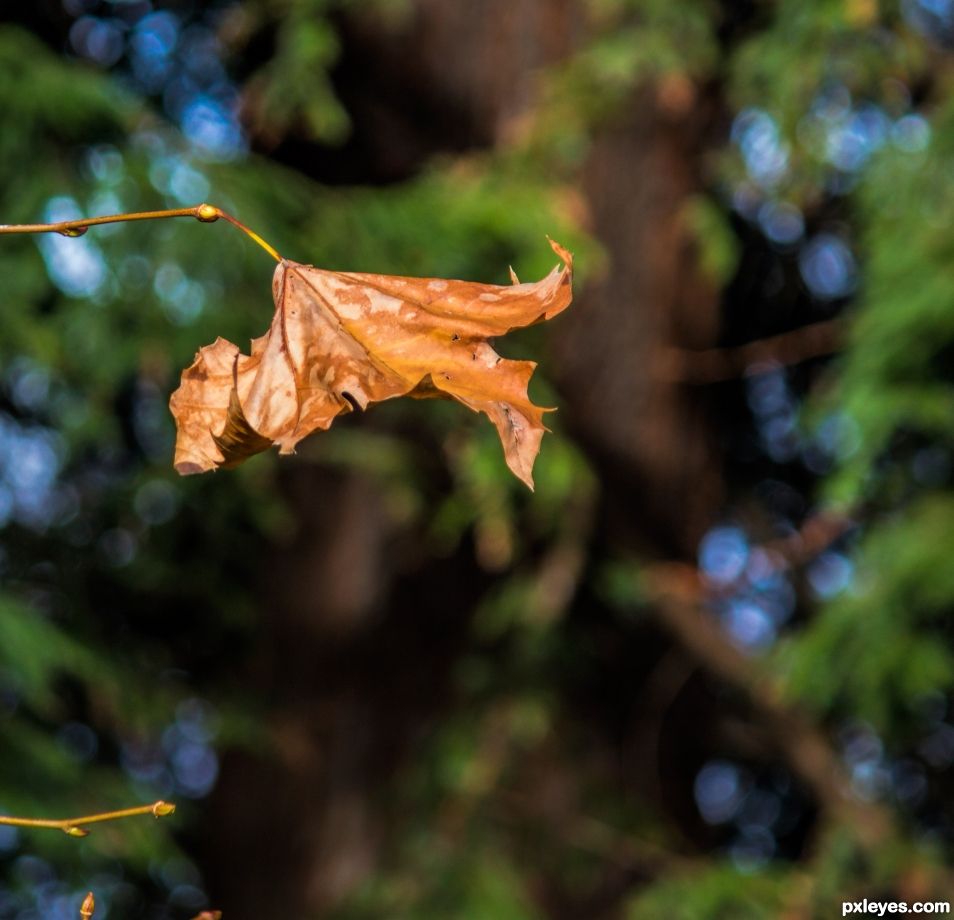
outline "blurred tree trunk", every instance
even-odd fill
[[[413,742],[414,730],[436,706],[466,612],[425,608],[443,578],[471,577],[464,559],[451,562],[460,572],[426,572],[428,588],[404,606],[390,589],[387,523],[373,488],[357,474],[343,474],[337,481],[301,465],[286,477],[300,520],[296,545],[275,560],[256,682],[267,707],[278,756],[236,755],[226,760],[216,792],[208,845],[227,848],[210,854],[212,892],[227,917],[304,917],[334,903],[370,871],[383,822],[370,795]],[[658,353],[670,345],[704,347],[714,344],[717,320],[714,292],[700,276],[683,216],[686,199],[699,189],[699,145],[697,99],[690,91],[679,113],[665,112],[648,88],[596,139],[581,185],[596,233],[609,251],[608,270],[578,294],[578,303],[556,326],[555,344],[563,414],[590,447],[609,502],[597,527],[627,543],[645,546],[651,534],[664,536],[657,553],[683,556],[690,551],[719,499],[718,469],[697,394],[656,375]],[[389,135],[378,141],[388,154],[379,174],[392,178],[434,150],[498,144],[534,103],[538,69],[565,56],[581,39],[582,12],[569,0],[484,0],[472,3],[418,0],[411,23],[415,54],[407,54],[407,37],[363,19],[345,25],[353,71],[374,66],[377,82],[392,79],[427,100],[422,124],[398,127],[383,110],[368,117]],[[282,838],[265,840],[257,829],[284,827]],[[640,520],[626,519],[612,509],[643,508]],[[351,102],[375,107],[357,88]],[[434,125],[428,117],[446,111],[447,121]]]
[[[299,917],[342,894],[366,873],[376,826],[364,792],[370,777],[372,746],[382,728],[373,701],[361,698],[359,688],[375,684],[361,667],[360,635],[381,601],[374,592],[388,584],[381,510],[373,490],[359,476],[329,477],[302,466],[285,477],[287,500],[300,514],[297,538],[272,560],[266,612],[253,681],[265,704],[268,733],[263,757],[241,752],[226,760],[213,805],[214,840],[228,840],[228,846],[213,863],[222,875],[211,881],[228,916]],[[261,828],[283,828],[281,839],[265,838]]]
[[[593,232],[608,250],[608,270],[579,293],[574,307],[556,330],[561,405],[595,458],[605,494],[615,496],[604,523],[615,537],[626,542],[636,541],[651,554],[684,556],[693,550],[720,500],[719,459],[705,416],[704,392],[666,378],[663,357],[671,348],[712,348],[718,335],[718,304],[713,286],[701,274],[686,216],[688,202],[700,189],[701,127],[709,120],[705,109],[688,85],[675,111],[658,103],[656,90],[644,89],[626,106],[617,121],[598,133],[582,176],[583,189],[592,214]],[[619,519],[612,509],[642,508],[640,519]]]

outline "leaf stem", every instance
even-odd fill
[[[213,205],[204,203],[191,207],[137,212],[78,219],[49,223],[23,224],[0,224],[0,234],[33,233],[55,232],[70,237],[83,236],[89,227],[110,223],[182,217],[192,217],[204,223],[210,223],[222,218],[239,229],[266,251],[277,261],[281,262],[282,258],[277,250],[251,229],[223,210]]]
[[[71,836],[82,837],[88,835],[89,831],[85,829],[85,825],[150,814],[157,818],[173,814],[176,808],[174,804],[159,800],[152,804],[66,819],[43,819],[0,816],[0,825],[19,827],[25,827],[59,829]]]

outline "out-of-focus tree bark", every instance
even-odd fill
[[[615,508],[642,508],[640,520],[607,520],[615,535],[629,541],[653,535],[656,549],[683,555],[694,546],[711,516],[720,494],[719,464],[706,422],[701,391],[676,383],[661,373],[659,357],[672,347],[705,348],[714,345],[719,325],[714,289],[701,274],[686,217],[687,200],[699,190],[699,124],[706,120],[706,112],[692,99],[679,114],[664,111],[650,90],[644,90],[622,111],[618,120],[597,135],[583,174],[583,189],[592,214],[593,230],[608,251],[609,269],[579,293],[574,309],[557,328],[558,369],[564,410],[597,458],[606,493],[633,497],[633,501],[614,501]]]
[[[458,612],[444,600],[470,576],[451,559],[440,572],[430,567],[424,575],[436,588],[430,595],[408,585],[395,597],[394,556],[387,513],[372,482],[355,472],[334,474],[301,464],[286,472],[283,480],[289,505],[298,511],[298,533],[289,545],[277,548],[266,585],[267,609],[251,681],[263,704],[268,732],[262,755],[241,751],[227,758],[213,799],[209,827],[211,882],[222,908],[238,916],[303,917],[330,905],[367,877],[383,820],[370,795],[387,783],[416,729],[439,705],[463,622]]]
[[[434,642],[428,618],[410,617],[390,591],[386,516],[367,481],[352,473],[331,481],[303,466],[288,478],[301,525],[295,545],[274,564],[267,619],[262,624],[260,672],[256,675],[275,735],[277,756],[236,755],[226,762],[215,796],[215,840],[230,840],[228,851],[211,860],[221,874],[210,881],[226,916],[303,917],[329,906],[367,875],[382,828],[370,794],[412,741],[412,728],[437,704],[459,614],[446,609],[445,642]],[[720,491],[698,393],[655,374],[656,355],[668,346],[703,347],[714,345],[716,314],[713,291],[700,276],[683,216],[686,199],[698,190],[698,136],[681,125],[698,123],[697,112],[664,113],[648,89],[597,137],[581,185],[596,232],[609,253],[608,271],[578,293],[578,302],[555,334],[563,413],[591,448],[607,494],[636,495],[616,506],[643,508],[639,520],[622,519],[608,508],[600,524],[628,543],[645,543],[649,534],[663,534],[663,553],[684,554],[697,538]],[[420,0],[403,30],[395,31],[362,17],[345,25],[351,54],[367,60],[377,80],[405,87],[423,102],[420,124],[409,123],[358,87],[351,98],[394,143],[380,143],[389,155],[378,161],[379,178],[401,175],[434,137],[432,149],[501,143],[535,102],[540,68],[565,56],[581,41],[582,10],[569,0],[487,0],[465,4]],[[413,662],[390,643],[399,617],[405,648],[417,649]],[[283,836],[264,839],[257,828],[283,827]],[[394,690],[414,681],[426,693]],[[408,32],[414,32],[414,54],[408,54]]]
[[[305,908],[326,905],[364,875],[374,828],[362,791],[369,765],[369,744],[377,727],[363,700],[351,692],[340,661],[355,658],[350,646],[378,607],[375,585],[382,590],[387,583],[381,510],[374,492],[361,477],[350,475],[336,481],[302,468],[286,479],[290,503],[300,513],[297,538],[274,558],[267,591],[268,605],[253,680],[266,708],[269,734],[262,757],[242,752],[226,760],[214,801],[215,840],[229,840],[228,851],[212,862],[223,876],[211,879],[224,898],[223,907],[239,916],[304,916]],[[284,830],[278,838],[268,832],[278,826]]]

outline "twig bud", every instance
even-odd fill
[[[88,892],[84,899],[80,908],[80,916],[86,920],[87,920],[93,916],[95,908],[95,900],[92,892]]]
[[[219,210],[215,207],[209,204],[203,203],[196,208],[196,218],[202,222],[215,222],[220,216]]]
[[[63,831],[70,836],[80,838],[88,836],[90,832],[84,828],[71,825],[63,827]]]
[[[175,804],[165,802],[161,800],[155,803],[152,808],[152,813],[156,818],[168,816],[174,813],[176,809]]]

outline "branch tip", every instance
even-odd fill
[[[88,920],[93,916],[95,908],[95,901],[93,892],[89,891],[85,897],[80,908],[80,917],[84,920]]]
[[[152,813],[157,818],[168,816],[174,814],[176,809],[175,804],[165,802],[159,799],[152,807]]]

